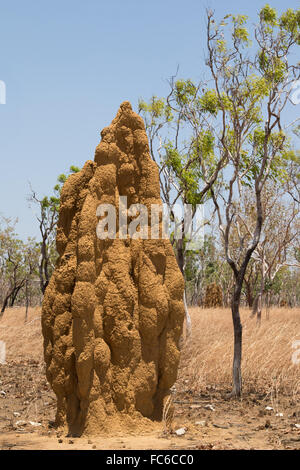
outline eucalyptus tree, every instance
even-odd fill
[[[260,239],[264,218],[261,195],[267,180],[286,178],[288,163],[296,156],[289,135],[291,127],[286,122],[286,109],[291,105],[291,94],[300,75],[295,51],[299,43],[300,11],[289,9],[279,16],[274,8],[267,5],[259,11],[257,24],[248,28],[248,18],[244,15],[227,15],[218,23],[212,11],[207,11],[206,44],[206,59],[207,73],[204,81],[196,84],[191,80],[177,80],[174,76],[170,81],[170,94],[164,99],[152,98],[149,104],[140,101],[140,110],[149,118],[146,122],[153,158],[159,162],[163,196],[170,205],[169,194],[173,195],[175,201],[181,198],[184,203],[198,204],[212,199],[223,243],[225,258],[233,273],[234,283],[231,306],[234,332],[233,384],[232,396],[239,397],[242,391],[241,361],[242,357],[242,327],[239,310],[243,283],[248,265]],[[248,187],[255,197],[254,214],[255,226],[251,236],[240,229],[238,218],[238,202],[243,187]],[[239,245],[233,254],[231,239],[236,236],[236,227],[239,234]]]
[[[56,235],[56,230],[59,214],[60,198],[60,194],[62,187],[68,176],[64,174],[60,174],[57,179],[57,182],[53,189],[53,194],[50,196],[39,197],[35,191],[30,186],[31,192],[29,198],[29,202],[34,203],[38,208],[39,213],[35,215],[38,222],[41,237],[40,246],[39,269],[40,288],[43,295],[49,283],[51,275],[54,269],[57,256],[55,241]],[[79,171],[79,168],[75,166],[70,166],[69,174],[75,173]]]
[[[294,244],[300,240],[300,206],[287,192],[289,182],[285,181],[287,177],[280,177],[279,181],[267,180],[261,195],[262,210],[264,221],[259,242],[253,253],[245,274],[244,283],[248,300],[252,298],[252,317],[257,315],[258,322],[260,322],[263,303],[265,304],[268,318],[270,294],[273,282],[280,269],[290,264],[293,257]],[[242,187],[239,201],[236,205],[236,216],[232,222],[231,253],[235,250],[240,250],[240,243],[241,237],[246,242],[252,239],[256,224],[257,215],[255,210],[256,200],[256,194],[248,187]],[[234,253],[234,257],[238,257],[238,253]]]
[[[219,152],[225,154],[228,162],[228,177],[224,182],[218,195],[213,191],[213,201],[218,214],[219,226],[224,242],[226,259],[234,274],[235,284],[231,308],[234,328],[233,384],[232,395],[240,397],[242,389],[241,360],[242,356],[242,327],[239,309],[244,278],[250,260],[259,242],[265,217],[262,201],[262,192],[268,180],[284,178],[286,174],[287,163],[294,153],[283,114],[288,105],[294,82],[299,79],[299,65],[295,61],[294,50],[300,43],[299,35],[300,27],[300,11],[287,10],[279,17],[276,10],[267,5],[259,11],[259,21],[252,31],[247,28],[247,17],[240,15],[227,15],[218,25],[214,20],[212,11],[207,14],[207,43],[208,55],[207,64],[212,74],[214,87],[211,93],[211,101],[220,126],[217,138]],[[254,196],[253,217],[256,222],[252,233],[239,227],[238,202],[242,186],[247,186]],[[234,256],[230,249],[230,242],[235,226],[239,231],[239,248]],[[230,34],[225,34],[229,22]],[[250,41],[250,30],[254,39]]]
[[[9,219],[2,218],[0,226],[0,269],[1,291],[1,310],[0,317],[8,306],[14,306],[16,300],[22,290],[26,289],[26,298],[27,296],[29,284],[33,276],[37,272],[38,260],[38,250],[36,241],[30,237],[26,243],[19,238],[15,231],[15,227],[16,221]]]

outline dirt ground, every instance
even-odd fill
[[[295,396],[281,396],[276,399],[276,406],[268,394],[248,393],[241,401],[229,399],[227,395],[230,388],[207,385],[200,393],[189,391],[181,386],[180,373],[174,396],[175,412],[171,431],[165,432],[163,424],[154,423],[144,432],[129,430],[126,435],[118,433],[88,438],[69,438],[64,432],[53,427],[55,412],[55,397],[45,378],[42,351],[42,340],[40,326],[40,312],[37,308],[30,311],[28,322],[24,325],[24,309],[8,309],[0,323],[0,340],[5,341],[7,348],[6,364],[0,365],[0,449],[154,449],[300,449],[300,403]],[[183,428],[184,432],[180,437],[175,432]]]

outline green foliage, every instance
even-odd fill
[[[138,103],[138,112],[143,114],[146,122],[146,126],[154,128],[157,126],[161,127],[162,123],[167,123],[172,121],[173,117],[171,109],[169,105],[167,104],[165,99],[161,98],[157,98],[156,96],[153,96],[148,104],[144,100],[140,99]]]
[[[71,175],[73,173],[78,173],[80,170],[80,168],[74,165],[71,165],[70,167],[70,171]]]
[[[289,8],[286,12],[281,15],[280,20],[280,27],[286,31],[295,35],[299,34],[300,22],[300,10],[295,11]]]
[[[57,183],[54,187],[54,195],[49,196],[45,196],[39,201],[41,209],[43,220],[47,215],[47,211],[51,212],[50,213],[58,215],[59,208],[60,204],[60,195],[64,184],[67,180],[70,175],[79,172],[81,168],[75,167],[77,166],[72,165],[69,170],[69,175],[60,174],[57,179]]]
[[[77,173],[81,170],[77,166],[71,165],[69,170],[69,174],[68,175],[62,174],[59,175],[57,179],[57,183],[54,187],[54,195],[50,196],[45,196],[40,202],[42,211],[43,210],[44,211],[49,209],[51,212],[57,212],[58,214],[60,202],[60,194],[63,186],[66,181],[71,174]]]
[[[297,44],[299,40],[299,10],[288,10],[279,16],[276,10],[267,4],[259,12],[259,22],[254,31],[247,26],[248,18],[244,15],[227,15],[217,24],[211,12],[208,13],[207,56],[208,75],[199,83],[181,78],[171,82],[171,90],[167,98],[155,98],[147,104],[143,102],[141,107],[146,119],[146,127],[150,138],[152,155],[156,154],[153,139],[158,138],[160,173],[161,181],[166,181],[163,196],[172,193],[183,202],[194,205],[205,202],[214,195],[219,205],[215,204],[225,246],[226,228],[229,227],[228,234],[237,223],[236,194],[241,194],[247,189],[258,197],[253,188],[263,187],[268,181],[280,184],[287,184],[290,165],[297,156],[289,136],[289,127],[282,122],[285,118],[281,105],[285,106],[285,97],[289,94],[291,81],[298,76],[299,66],[295,61]],[[225,281],[230,284],[233,266],[240,270],[250,245],[256,243],[255,237],[248,236],[247,243],[241,239],[239,248],[230,246],[225,259],[229,264],[228,272],[222,271]],[[191,289],[199,273],[200,265],[199,261],[200,253],[194,255],[186,252],[186,278]],[[254,221],[264,219],[264,214],[258,217],[257,210],[258,205],[253,204]],[[170,107],[169,120],[165,115],[166,106]],[[235,261],[230,258],[232,247]],[[212,264],[213,272],[217,268]]]
[[[170,140],[165,146],[165,163],[167,167],[173,175],[182,191],[182,198],[185,203],[194,205],[201,203],[201,198],[199,184],[200,180],[199,179],[200,175],[199,168],[196,161],[194,162],[189,161],[188,155],[183,155],[176,149]]]
[[[64,174],[60,174],[57,179],[59,183],[64,184],[67,179],[67,176]]]
[[[245,25],[248,19],[248,17],[244,15],[232,15],[233,30],[232,35],[233,41],[242,46],[246,46],[250,44],[249,37],[249,33]]]
[[[277,12],[275,8],[270,7],[270,6],[271,5],[267,4],[261,9],[260,14],[261,21],[262,21],[273,26],[277,25]]]
[[[199,100],[200,108],[203,112],[207,112],[213,115],[217,115],[219,108],[219,102],[217,94],[215,90],[207,90],[200,98]]]
[[[9,301],[12,305],[21,291],[24,287],[26,282],[30,282],[32,276],[36,276],[38,271],[39,246],[35,239],[30,238],[25,242],[19,238],[15,231],[16,222],[10,219],[0,218],[0,284],[1,288],[0,295],[0,299],[3,312]]]
[[[166,154],[165,162],[168,168],[172,170],[177,175],[178,175],[182,172],[183,166],[182,156],[181,155],[177,149],[175,149],[173,143],[170,141],[165,144],[165,148]]]
[[[175,83],[174,91],[175,97],[176,100],[179,105],[185,105],[189,103],[191,99],[195,97],[197,90],[197,88],[195,84],[189,79],[185,80],[181,79],[182,80],[177,80]]]

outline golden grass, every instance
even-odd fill
[[[243,349],[242,372],[244,393],[253,392],[269,394],[274,401],[279,394],[286,394],[295,398],[300,394],[300,364],[293,364],[292,356],[295,351],[292,347],[293,342],[300,339],[300,309],[276,308],[270,310],[270,319],[266,320],[264,313],[260,328],[256,324],[256,319],[250,319],[250,309],[241,309],[241,314],[243,326]],[[229,391],[231,387],[231,374],[233,350],[233,329],[230,309],[220,308],[203,309],[199,308],[191,308],[192,328],[192,336],[182,350],[180,370],[178,376],[178,390],[188,390],[195,392],[207,391],[210,387]],[[43,361],[42,338],[40,316],[41,312],[40,308],[30,308],[28,322],[24,324],[25,308],[8,308],[0,321],[0,340],[6,341],[7,351],[7,361],[26,359],[35,359]]]
[[[6,361],[18,361],[24,359],[28,359],[43,360],[43,356],[41,324],[41,311],[40,307],[30,308],[28,312],[28,319],[25,324],[25,307],[15,307],[6,309],[3,316],[0,320],[0,339],[6,343]]]
[[[300,393],[300,364],[293,364],[292,356],[295,351],[292,347],[293,342],[300,339],[300,309],[275,308],[270,310],[270,319],[266,320],[264,314],[259,328],[256,323],[256,319],[250,319],[250,309],[241,309],[241,315],[243,327],[243,349],[242,366],[243,386],[244,392],[268,393],[274,400],[280,393],[295,396]],[[200,392],[212,386],[225,390],[231,387],[231,377],[233,350],[233,329],[230,309],[220,308],[203,309],[198,308],[190,308],[192,323],[192,336],[187,342],[182,350],[181,363],[179,374],[179,382],[184,389],[196,392]]]

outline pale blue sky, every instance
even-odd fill
[[[0,0],[0,80],[5,81],[7,89],[7,101],[5,105],[0,104],[0,214],[19,218],[17,229],[23,238],[39,234],[33,211],[26,200],[29,190],[29,181],[40,194],[50,194],[58,174],[66,171],[71,164],[82,166],[85,161],[94,157],[94,150],[100,139],[99,131],[110,123],[122,101],[129,100],[135,108],[139,97],[148,98],[153,94],[164,95],[168,90],[167,79],[180,67],[179,76],[197,79],[202,75],[204,67],[205,35],[205,8],[212,7],[220,17],[229,12],[247,14],[255,21],[257,12],[267,1],[165,0],[109,0],[59,0],[46,1],[30,0]],[[277,0],[268,2],[280,11],[284,8],[299,8],[299,1],[289,0],[283,5],[282,1]]]

